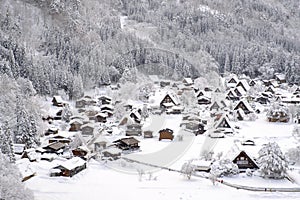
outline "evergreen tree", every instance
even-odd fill
[[[280,179],[285,177],[287,168],[287,163],[285,157],[281,151],[280,148],[277,143],[273,142],[274,143],[269,143],[264,145],[260,151],[258,152],[259,156],[257,160],[257,162],[260,168],[259,170],[261,174],[264,178],[269,178]]]
[[[20,96],[17,97],[16,116],[15,136],[15,142],[21,144],[25,144],[25,148],[30,148],[35,146],[38,145],[37,134],[37,127],[36,122],[33,116],[34,115],[29,115],[25,108],[23,103],[21,99],[20,101]]]
[[[10,162],[15,162],[15,158],[13,148],[13,144],[11,132],[7,120],[2,126],[0,130],[0,148],[1,152],[7,156],[9,158]]]

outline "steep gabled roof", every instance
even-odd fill
[[[247,80],[243,79],[244,80],[240,80],[237,84],[236,87],[241,86],[244,90],[246,92],[251,88],[248,83]]]
[[[240,100],[236,105],[234,108],[234,110],[238,110],[240,107],[245,113],[250,112],[254,112],[252,108],[249,104],[248,101],[244,100]]]
[[[228,118],[224,113],[221,118],[220,116],[220,119],[215,122],[214,126],[216,129],[219,128],[232,128],[232,127]]]

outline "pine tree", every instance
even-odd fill
[[[259,170],[261,174],[264,178],[269,178],[280,179],[285,177],[287,168],[287,163],[285,157],[281,151],[280,148],[277,143],[273,142],[274,143],[269,143],[264,145],[262,149],[258,152],[259,156],[257,160],[257,162],[260,168]]]
[[[10,162],[15,162],[15,158],[13,150],[13,144],[11,132],[7,120],[2,126],[0,130],[0,148],[1,152],[7,156],[9,158]]]
[[[25,148],[30,148],[35,146],[38,145],[37,134],[37,127],[36,122],[33,116],[28,114],[24,106],[22,101],[18,95],[17,100],[16,113],[16,117],[15,136],[15,142],[21,144],[25,144]]]

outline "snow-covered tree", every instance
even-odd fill
[[[286,159],[277,143],[275,142],[269,143],[264,145],[260,151],[258,152],[259,156],[257,160],[257,162],[260,168],[259,171],[261,175],[265,178],[269,178],[280,179],[285,177],[287,168],[287,163]]]
[[[30,148],[35,146],[39,144],[37,137],[37,127],[35,119],[33,115],[29,115],[22,102],[18,96],[17,100],[16,115],[16,123],[14,132],[15,140],[16,143],[25,144],[26,148]]]
[[[218,160],[214,162],[211,166],[211,170],[210,172],[212,175],[216,177],[229,176],[238,174],[239,172],[238,166],[231,161],[232,160],[226,159],[224,160]]]
[[[300,162],[300,146],[295,147],[297,148],[292,148],[287,151],[285,155],[285,156],[287,160],[290,164],[297,164],[295,163],[299,164]]]
[[[25,189],[25,188],[21,181],[21,176],[17,168],[14,164],[10,163],[9,159],[8,159],[3,155],[1,151],[0,152],[0,199],[11,200],[21,200],[19,199],[26,200],[33,200],[34,198],[33,193],[27,189]]]
[[[192,91],[184,91],[180,98],[180,99],[182,103],[185,108],[190,108],[196,106],[198,104],[197,99],[194,92]]]
[[[297,140],[299,143],[300,141],[300,126],[298,126],[296,125],[293,130],[292,135],[296,141]]]
[[[12,134],[10,130],[8,122],[6,121],[2,126],[0,130],[0,149],[3,154],[7,156],[11,163],[15,161],[15,158],[13,148]]]
[[[72,111],[71,113],[70,106],[67,104],[66,104],[63,109],[62,112],[62,120],[66,121],[67,122],[71,121],[70,120],[71,115],[72,117]]]
[[[190,180],[192,175],[195,173],[196,166],[192,164],[192,161],[194,160],[190,160],[186,162],[182,165],[181,172],[183,176]]]

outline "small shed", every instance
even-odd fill
[[[55,167],[51,169],[50,174],[51,178],[53,176],[60,176],[71,177],[83,170],[86,169],[86,161],[78,157],[74,157],[71,159],[66,161]]]
[[[173,130],[172,130],[168,128],[164,129],[163,129],[159,131],[159,141],[161,141],[163,139],[168,139],[172,140],[174,139]]]
[[[144,138],[153,138],[153,131],[148,130],[143,132],[144,134]]]

